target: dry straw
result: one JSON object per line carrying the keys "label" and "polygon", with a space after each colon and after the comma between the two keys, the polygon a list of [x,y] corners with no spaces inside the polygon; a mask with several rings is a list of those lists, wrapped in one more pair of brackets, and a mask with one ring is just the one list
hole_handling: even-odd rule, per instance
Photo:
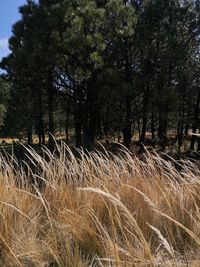
{"label": "dry straw", "polygon": [[176,161],[169,157],[166,161],[155,152],[146,152],[142,159],[129,153],[125,148],[121,147],[118,154],[112,154],[101,147],[101,151],[86,153],[82,150],[72,150],[62,142],[61,146],[57,144],[57,152],[53,154],[45,147],[39,153],[30,148],[25,148],[26,158],[24,162],[20,162],[12,155],[0,155],[0,266],[50,267],[67,266],[71,267],[94,266],[199,266],[200,228],[200,172],[197,165],[189,161]]}

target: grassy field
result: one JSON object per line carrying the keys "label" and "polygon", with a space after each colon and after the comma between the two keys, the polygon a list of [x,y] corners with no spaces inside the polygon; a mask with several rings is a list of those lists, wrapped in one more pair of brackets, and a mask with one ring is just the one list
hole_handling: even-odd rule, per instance
{"label": "grassy field", "polygon": [[45,147],[42,152],[46,157],[42,157],[33,150],[27,148],[27,165],[20,167],[14,156],[0,158],[0,250],[0,266],[50,267],[117,266],[115,267],[144,266],[200,266],[200,173],[197,162],[183,161],[176,162],[172,159],[165,160],[155,153],[146,153],[142,158],[132,155],[122,147],[120,153],[116,155],[106,152],[93,152],[89,154],[78,150],[75,156],[65,144],[61,143],[58,148],[59,153],[52,155]]}

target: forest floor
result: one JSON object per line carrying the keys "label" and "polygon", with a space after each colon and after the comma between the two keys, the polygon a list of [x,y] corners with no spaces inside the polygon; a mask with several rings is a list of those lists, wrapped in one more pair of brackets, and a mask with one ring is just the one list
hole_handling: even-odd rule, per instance
{"label": "forest floor", "polygon": [[[132,142],[130,147],[130,151],[133,155],[137,156],[141,159],[143,159],[143,155],[146,150],[154,152],[155,151],[163,158],[169,161],[174,160],[172,159],[178,160],[183,159],[192,161],[199,166],[198,160],[200,159],[200,153],[190,150],[191,135],[183,139],[183,144],[181,150],[178,149],[178,144],[176,139],[173,134],[169,135],[166,144],[165,150],[163,150],[159,142],[152,142],[151,136],[147,134],[145,143],[144,148],[140,146],[138,141],[139,139],[137,134],[133,136]],[[11,154],[15,156],[21,162],[26,159],[26,148],[28,147],[26,138],[0,138],[0,153],[5,156],[7,154]],[[117,155],[121,153],[123,143],[121,138],[119,141],[117,136],[109,136],[109,137],[96,140],[94,149],[102,153],[106,154],[106,151],[113,154]],[[37,135],[33,135],[33,142],[31,148],[35,150],[38,154],[42,155],[43,153],[42,146],[38,144],[38,139]],[[74,148],[75,141],[73,136],[70,136],[68,144],[72,151],[76,156],[76,148]],[[58,144],[65,143],[65,135],[56,134],[55,138],[55,142]],[[48,148],[48,136],[46,136],[46,148]]]}

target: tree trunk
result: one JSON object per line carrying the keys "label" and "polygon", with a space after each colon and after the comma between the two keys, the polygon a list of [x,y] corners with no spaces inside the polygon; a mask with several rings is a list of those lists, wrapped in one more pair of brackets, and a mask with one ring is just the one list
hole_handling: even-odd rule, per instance
{"label": "tree trunk", "polygon": [[[195,109],[194,120],[192,128],[193,129],[193,133],[197,133],[196,132],[198,125],[199,110],[200,98],[200,88],[198,88],[197,99]],[[194,150],[195,146],[196,137],[193,134],[191,141],[190,149],[193,150]]]}
{"label": "tree trunk", "polygon": [[54,108],[54,90],[51,85],[50,87],[49,85],[48,92],[48,109],[49,125],[49,138],[48,142],[49,150],[52,151],[54,150],[54,137],[53,139],[54,131],[54,116],[53,112]]}
{"label": "tree trunk", "polygon": [[[194,150],[195,149],[195,145],[196,137],[195,135],[192,135],[190,147],[190,150]],[[197,129],[198,128],[194,125],[193,124],[192,131],[194,133],[196,133]]]}
{"label": "tree trunk", "polygon": [[65,130],[66,142],[68,145],[69,141],[69,123],[70,109],[70,104],[68,100],[66,112],[65,125]]}
{"label": "tree trunk", "polygon": [[[198,141],[197,152],[200,152],[200,137],[198,137]],[[200,130],[199,133],[200,135]]]}
{"label": "tree trunk", "polygon": [[126,99],[126,117],[125,126],[123,130],[123,137],[124,145],[128,148],[130,148],[131,140],[132,136],[131,127],[131,108],[132,100],[130,96],[127,96]]}
{"label": "tree trunk", "polygon": [[28,145],[31,145],[33,141],[32,138],[32,127],[28,127],[30,128],[27,130],[28,141]]}
{"label": "tree trunk", "polygon": [[77,147],[81,147],[82,145],[82,128],[81,119],[79,107],[76,106],[74,110],[74,116],[75,132],[75,146]]}
{"label": "tree trunk", "polygon": [[84,103],[82,106],[82,118],[83,134],[83,147],[87,149],[89,149],[90,145],[89,127],[89,121],[88,123],[89,118],[88,111],[88,107],[87,103]]}
{"label": "tree trunk", "polygon": [[180,118],[179,126],[178,139],[178,146],[179,150],[181,149],[183,141],[184,126],[185,120],[185,110],[186,102],[185,104],[186,97],[187,81],[186,77],[184,77],[181,88],[182,96],[182,101],[181,103],[179,116]]}
{"label": "tree trunk", "polygon": [[152,106],[151,120],[151,132],[152,138],[154,141],[155,137],[155,116],[153,107]]}
{"label": "tree trunk", "polygon": [[87,91],[87,100],[84,106],[83,111],[84,109],[83,116],[83,123],[84,121],[83,128],[84,126],[83,130],[84,146],[88,151],[89,151],[93,150],[94,146],[95,132],[96,132],[97,116],[98,111],[97,108],[97,98],[95,85],[96,81],[92,80],[87,86],[88,86]]}
{"label": "tree trunk", "polygon": [[35,105],[36,115],[35,119],[36,123],[36,131],[38,135],[39,143],[39,145],[45,145],[45,135],[44,128],[43,115],[42,98],[42,91],[39,86],[38,88],[36,85]]}
{"label": "tree trunk", "polygon": [[183,132],[185,132],[185,136],[188,137],[189,133],[189,123],[186,123],[185,127],[185,131]]}
{"label": "tree trunk", "polygon": [[[144,70],[143,74],[145,78],[144,84],[143,87],[143,115],[142,113],[143,119],[142,130],[140,140],[140,144],[143,145],[145,141],[145,137],[147,129],[148,117],[149,106],[150,90],[151,81],[152,77],[151,78],[152,72],[152,66],[150,57],[152,56],[150,54],[148,50],[148,56],[146,60],[144,60]],[[150,44],[149,45],[150,47]]]}
{"label": "tree trunk", "polygon": [[190,122],[189,124],[191,113],[190,115],[191,111],[191,101],[189,101],[188,105],[187,118],[187,122],[185,126],[185,135],[187,138],[189,134]]}
{"label": "tree trunk", "polygon": [[178,148],[180,152],[182,146],[183,140],[183,124],[181,123],[179,123],[178,130],[177,138],[178,140]]}
{"label": "tree trunk", "polygon": [[150,87],[149,89],[150,84],[148,84],[145,94],[144,98],[143,107],[143,119],[142,130],[140,139],[140,143],[143,144],[144,144],[145,140],[146,131],[147,129],[148,115],[148,111],[149,97],[149,91]]}

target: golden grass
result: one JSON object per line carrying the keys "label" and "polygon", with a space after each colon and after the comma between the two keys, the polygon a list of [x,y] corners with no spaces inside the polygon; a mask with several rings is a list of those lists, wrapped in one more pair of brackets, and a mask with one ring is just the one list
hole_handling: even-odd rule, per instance
{"label": "golden grass", "polygon": [[[0,266],[33,266],[53,267],[114,266],[118,267],[141,266],[200,266],[200,172],[195,164],[188,161],[176,162],[171,159],[167,161],[155,153],[151,154],[147,151],[142,160],[123,149],[117,156],[107,152],[102,153],[98,152],[85,153],[81,150],[77,151],[77,157],[63,142],[58,147],[59,153],[51,154],[46,148],[42,148],[46,157],[41,157],[32,148],[27,149],[27,164],[22,168],[13,156],[5,158],[0,156]],[[175,164],[180,165],[181,171],[177,171]]]}

